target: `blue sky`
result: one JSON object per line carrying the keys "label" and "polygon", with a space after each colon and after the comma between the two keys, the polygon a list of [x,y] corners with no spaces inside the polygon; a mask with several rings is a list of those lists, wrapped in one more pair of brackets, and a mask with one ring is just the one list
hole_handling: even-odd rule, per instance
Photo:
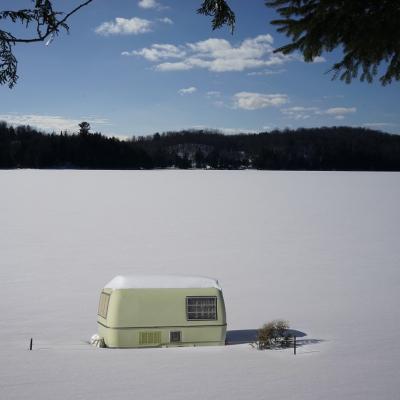
{"label": "blue sky", "polygon": [[[268,23],[276,16],[273,11],[265,6],[263,0],[230,0],[230,5],[236,13],[237,25],[232,36],[227,27],[213,32],[209,18],[195,14],[202,0],[96,0],[69,20],[70,34],[62,33],[49,44],[19,45],[14,49],[19,62],[18,71],[20,78],[15,88],[0,87],[0,120],[5,120],[11,124],[28,124],[50,131],[76,131],[78,122],[85,120],[90,122],[93,130],[109,135],[127,137],[188,128],[216,128],[229,133],[303,127],[343,125],[369,127],[395,133],[400,133],[399,82],[383,87],[376,81],[371,84],[355,81],[349,85],[337,80],[333,81],[327,71],[340,56],[340,52],[325,54],[313,63],[304,63],[299,55],[281,56],[273,53],[273,49],[288,41]],[[2,1],[2,9],[29,7],[30,1]],[[80,1],[55,1],[59,10],[69,11]],[[26,36],[21,26],[13,26]]]}

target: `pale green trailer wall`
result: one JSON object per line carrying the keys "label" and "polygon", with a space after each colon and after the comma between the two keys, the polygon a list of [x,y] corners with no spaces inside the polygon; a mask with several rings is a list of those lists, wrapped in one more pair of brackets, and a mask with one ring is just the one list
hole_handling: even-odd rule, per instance
{"label": "pale green trailer wall", "polygon": [[[210,345],[225,345],[226,327],[226,317],[224,301],[221,290],[214,288],[158,288],[154,289],[144,288],[132,288],[130,289],[104,289],[103,292],[110,295],[108,304],[107,317],[98,316],[99,335],[104,339],[106,346],[115,348],[130,347],[185,346]],[[187,297],[216,297],[217,303],[217,314],[215,320],[187,320],[186,301]],[[170,342],[170,332],[181,331],[181,342]]]}

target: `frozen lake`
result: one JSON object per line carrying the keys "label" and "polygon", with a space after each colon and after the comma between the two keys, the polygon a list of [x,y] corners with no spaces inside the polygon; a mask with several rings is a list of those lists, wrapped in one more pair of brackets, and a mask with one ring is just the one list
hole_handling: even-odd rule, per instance
{"label": "frozen lake", "polygon": [[[58,171],[17,170],[0,172],[0,279],[1,283],[0,356],[0,399],[124,399],[136,396],[142,399],[253,399],[399,399],[400,347],[398,343],[400,328],[400,173],[225,171]],[[229,330],[254,329],[275,318],[288,319],[291,325],[319,342],[302,346],[295,357],[291,350],[259,352],[246,344],[226,347],[135,350],[95,349],[85,343],[96,330],[97,307],[100,290],[115,274],[164,273],[204,275],[218,278],[224,292]],[[27,351],[30,336],[34,338],[34,352]]]}

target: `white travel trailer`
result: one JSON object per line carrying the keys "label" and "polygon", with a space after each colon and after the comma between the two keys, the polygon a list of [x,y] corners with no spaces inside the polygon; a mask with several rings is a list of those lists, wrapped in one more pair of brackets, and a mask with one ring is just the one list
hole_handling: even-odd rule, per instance
{"label": "white travel trailer", "polygon": [[226,327],[226,314],[222,290],[217,280],[210,278],[186,276],[147,276],[117,276],[106,285],[101,292],[97,320],[99,337],[104,340],[105,346],[113,348],[179,346],[225,345]]}

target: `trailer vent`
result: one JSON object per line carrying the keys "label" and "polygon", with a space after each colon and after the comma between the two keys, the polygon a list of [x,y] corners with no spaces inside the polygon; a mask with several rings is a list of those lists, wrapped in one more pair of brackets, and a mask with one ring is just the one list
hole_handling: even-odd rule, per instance
{"label": "trailer vent", "polygon": [[161,331],[146,331],[144,332],[139,332],[139,344],[142,345],[157,345],[161,344]]}
{"label": "trailer vent", "polygon": [[181,342],[181,331],[171,331],[170,334],[170,342],[172,343]]}

